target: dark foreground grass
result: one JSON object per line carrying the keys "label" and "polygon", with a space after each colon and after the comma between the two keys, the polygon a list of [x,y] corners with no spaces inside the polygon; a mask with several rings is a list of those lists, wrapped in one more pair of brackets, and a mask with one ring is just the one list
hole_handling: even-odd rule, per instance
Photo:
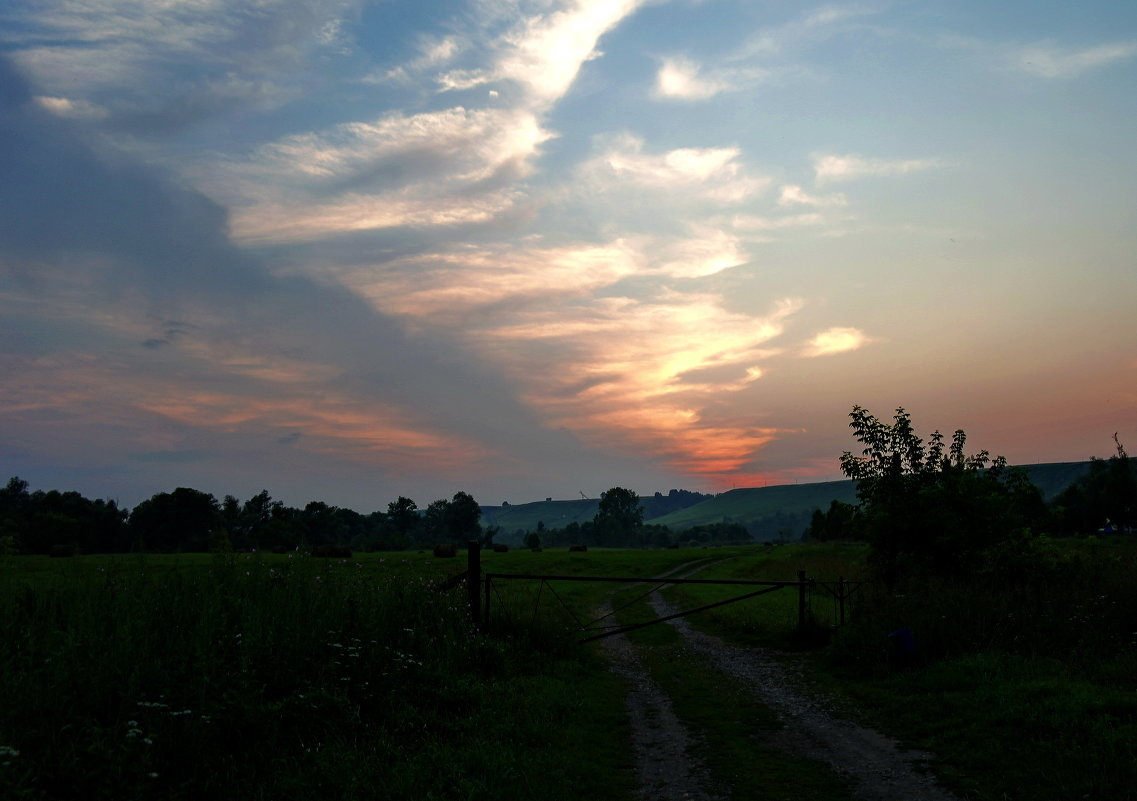
{"label": "dark foreground grass", "polygon": [[422,559],[327,560],[243,556],[48,560],[25,556],[5,561],[0,598],[0,681],[6,700],[0,707],[0,797],[7,799],[313,799],[629,798],[631,786],[621,684],[590,658],[557,638],[473,635],[460,588],[441,593],[434,588],[442,572]]}

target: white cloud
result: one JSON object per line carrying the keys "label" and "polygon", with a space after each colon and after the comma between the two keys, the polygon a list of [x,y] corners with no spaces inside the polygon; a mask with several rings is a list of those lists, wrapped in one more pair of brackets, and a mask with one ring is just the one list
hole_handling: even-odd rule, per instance
{"label": "white cloud", "polygon": [[819,207],[844,206],[849,202],[843,193],[835,193],[823,196],[811,195],[804,191],[800,185],[783,185],[777,205],[784,207],[791,207],[797,205],[805,205]]}
{"label": "white cloud", "polygon": [[605,244],[571,244],[557,247],[519,244],[508,246],[468,246],[449,252],[396,260],[379,272],[367,266],[341,274],[341,280],[357,293],[369,299],[385,313],[422,319],[439,318],[443,315],[485,315],[487,308],[535,301],[563,303],[572,298],[585,297],[626,277],[645,273],[647,259],[630,241],[618,240]]}
{"label": "white cloud", "polygon": [[576,0],[561,10],[548,12],[544,9],[525,18],[513,27],[497,44],[497,54],[494,65],[488,69],[458,70],[442,75],[439,80],[442,89],[466,89],[500,80],[513,81],[524,87],[532,100],[540,106],[546,106],[556,101],[567,92],[584,63],[601,55],[596,49],[599,39],[642,5],[646,0]]}
{"label": "white cloud", "polygon": [[722,71],[702,76],[700,65],[693,61],[682,57],[665,58],[658,72],[655,91],[657,97],[685,100],[704,100],[723,92],[735,90],[735,84]]}
{"label": "white cloud", "polygon": [[348,193],[328,203],[259,204],[233,212],[231,227],[234,240],[248,244],[259,244],[310,241],[337,234],[399,227],[430,228],[487,223],[511,209],[517,200],[516,193],[504,191],[470,197],[454,196],[436,197],[408,197],[406,193],[390,193],[371,195]]}
{"label": "white cloud", "polygon": [[679,278],[697,278],[709,276],[746,263],[749,259],[739,238],[725,231],[712,228],[700,228],[696,226],[694,230],[695,236],[678,240],[667,240],[660,243],[661,261],[656,269],[669,276]]}
{"label": "white cloud", "polygon": [[1117,43],[1104,44],[1080,50],[1060,47],[1049,43],[1020,48],[1010,56],[1010,61],[1015,68],[1026,73],[1046,78],[1056,78],[1071,77],[1093,69],[1133,58],[1137,53],[1137,40]]}
{"label": "white cloud", "polygon": [[741,202],[761,192],[769,183],[768,179],[748,176],[740,160],[741,150],[736,147],[710,148],[679,148],[659,154],[643,153],[643,139],[628,134],[615,139],[600,155],[584,165],[582,171],[600,183],[615,187],[633,184],[637,186],[694,193],[704,199],[727,204]]}
{"label": "white cloud", "polygon": [[815,357],[836,354],[856,350],[873,341],[870,337],[858,329],[846,327],[836,327],[820,332],[805,345],[802,351],[803,355],[809,357]]}
{"label": "white cloud", "polygon": [[[258,148],[251,165],[257,172],[306,181],[340,181],[357,177],[384,165],[396,169],[412,162],[418,163],[428,173],[471,182],[487,178],[504,165],[513,163],[522,171],[529,169],[528,161],[552,135],[541,127],[537,118],[528,112],[508,109],[489,109],[476,110],[457,107],[441,111],[412,115],[390,114],[371,122],[343,123],[327,131],[291,136]],[[383,184],[390,185],[392,176],[384,175]]]}
{"label": "white cloud", "polygon": [[409,82],[425,71],[440,68],[453,59],[464,49],[465,43],[454,35],[441,38],[428,37],[420,40],[418,48],[420,55],[408,62],[392,68],[370,73],[359,79],[361,83],[370,84],[399,83]]}
{"label": "white cloud", "polygon": [[260,147],[248,162],[220,164],[202,179],[216,196],[228,199],[233,206],[233,232],[242,241],[298,241],[335,233],[402,226],[426,227],[487,222],[514,205],[521,193],[511,185],[531,172],[533,158],[550,135],[530,112],[505,109],[470,110],[459,108],[409,116],[391,114],[369,123],[346,123],[325,131],[293,136]]}
{"label": "white cloud", "polygon": [[869,176],[883,176],[900,175],[941,166],[941,162],[936,159],[891,160],[867,158],[856,154],[842,155],[826,155],[820,154],[814,156],[815,179],[817,183],[849,180]]}

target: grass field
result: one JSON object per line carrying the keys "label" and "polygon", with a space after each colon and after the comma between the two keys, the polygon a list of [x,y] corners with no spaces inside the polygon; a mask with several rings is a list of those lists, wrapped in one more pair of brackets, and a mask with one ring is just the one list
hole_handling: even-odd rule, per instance
{"label": "grass field", "polygon": [[464,566],[460,561],[390,553],[348,561],[262,555],[41,558],[17,557],[0,560],[0,674],[7,702],[0,706],[0,787],[4,798],[52,799],[209,798],[500,798],[504,783],[515,798],[628,798],[628,755],[620,737],[622,686],[585,651],[573,650],[565,639],[472,634],[461,588],[439,593],[433,586]]}
{"label": "grass field", "polygon": [[[632,799],[634,790],[621,684],[572,630],[615,588],[608,583],[495,582],[490,637],[472,632],[461,585],[440,593],[435,587],[465,568],[465,559],[435,559],[426,554],[372,554],[350,560],[258,555],[7,557],[0,560],[0,674],[7,702],[0,706],[0,797],[25,799],[112,798],[563,798]],[[1053,578],[1013,585],[926,586],[889,596],[867,585],[854,598],[849,626],[835,630],[833,602],[815,591],[809,636],[797,636],[797,593],[788,589],[697,615],[691,622],[735,641],[808,650],[817,681],[855,715],[938,754],[940,775],[971,799],[1133,799],[1137,780],[1137,551],[1130,543],[1063,542]],[[862,578],[863,548],[833,544],[812,546],[483,554],[485,571],[648,577],[700,558],[712,561],[701,577],[792,580],[801,568],[820,581]],[[763,711],[718,715],[740,707],[739,694],[711,680],[664,643],[651,669],[674,691],[681,713],[709,728],[711,740],[728,753]],[[689,607],[738,593],[740,588],[685,585],[665,590],[672,600]],[[888,633],[903,624],[916,632],[917,657],[905,666],[890,661]],[[720,767],[739,781],[756,782],[762,756],[726,759]],[[620,615],[627,622],[647,612],[633,597]],[[668,627],[657,625],[634,636],[667,639]]]}

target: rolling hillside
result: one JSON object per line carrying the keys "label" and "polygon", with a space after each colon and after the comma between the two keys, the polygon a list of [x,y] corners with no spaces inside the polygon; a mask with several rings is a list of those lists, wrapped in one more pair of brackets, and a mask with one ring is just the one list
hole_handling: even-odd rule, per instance
{"label": "rolling hillside", "polygon": [[[758,540],[798,539],[808,525],[814,509],[826,510],[833,500],[856,503],[856,491],[853,481],[833,481],[731,490],[676,510],[674,506],[698,499],[682,492],[640,498],[645,510],[645,522],[667,526],[678,533],[696,526],[726,522],[742,524]],[[520,532],[535,530],[539,521],[549,528],[561,528],[572,522],[582,523],[595,517],[598,506],[598,499],[582,499],[573,500],[552,500],[505,506],[483,506],[483,525],[501,526],[501,542],[520,542]],[[1048,501],[1089,470],[1090,462],[1065,462],[1024,466],[1030,477]]]}

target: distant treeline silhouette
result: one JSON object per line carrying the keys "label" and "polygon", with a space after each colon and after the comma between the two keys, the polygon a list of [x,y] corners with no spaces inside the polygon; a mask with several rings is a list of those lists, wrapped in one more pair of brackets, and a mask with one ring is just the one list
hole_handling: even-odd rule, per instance
{"label": "distant treeline silhouette", "polygon": [[[326,546],[364,551],[426,548],[438,543],[463,543],[475,539],[490,547],[501,528],[481,523],[481,508],[469,493],[459,491],[450,499],[438,499],[421,510],[413,500],[402,496],[388,504],[387,510],[365,514],[313,500],[302,509],[288,506],[264,490],[243,502],[228,494],[220,502],[212,494],[185,487],[157,494],[128,510],[112,500],[91,500],[74,491],[30,491],[28,482],[14,476],[0,492],[0,554],[51,554],[59,556],[83,553],[147,552],[306,551],[332,552]],[[619,547],[664,547],[674,542],[674,536],[666,527],[643,525],[643,507],[636,493],[616,487],[603,494],[595,520],[550,530],[540,524],[534,532],[520,532],[530,546],[579,544]],[[703,526],[682,534],[684,541],[706,542],[750,539],[742,525]],[[709,496],[674,490],[670,495],[652,498],[656,505],[677,508]]]}
{"label": "distant treeline silhouette", "polygon": [[[302,509],[288,506],[263,491],[243,502],[228,494],[219,502],[212,494],[185,487],[157,494],[128,511],[112,500],[91,500],[74,491],[30,491],[28,482],[14,476],[0,492],[0,554],[52,554],[132,552],[289,551],[335,546],[362,551],[414,549],[477,539],[489,547],[502,528],[482,523],[482,509],[469,493],[461,492],[420,509],[414,500],[401,496],[384,510],[365,514],[313,500]],[[1137,507],[1137,471],[1115,434],[1116,454],[1108,459],[1094,459],[1088,472],[1046,503],[1027,480],[1000,464],[991,484],[966,467],[991,469],[978,462],[953,467],[951,451],[928,461],[937,446],[912,435],[906,416],[898,418],[911,447],[933,448],[916,471],[900,470],[911,478],[887,479],[894,466],[882,462],[875,472],[859,473],[857,457],[846,454],[845,465],[860,487],[860,505],[833,502],[827,510],[816,509],[803,536],[811,540],[900,538],[897,543],[951,542],[952,537],[928,536],[932,529],[952,529],[970,540],[1002,541],[1001,531],[1026,528],[1034,534],[1063,536],[1132,531]],[[752,542],[756,532],[729,520],[676,531],[644,522],[646,505],[655,516],[714,497],[679,489],[641,499],[629,490],[615,486],[602,494],[595,518],[552,528],[539,521],[533,529],[510,531],[510,538],[529,547],[584,545],[606,547],[664,547],[676,545]],[[859,435],[871,436],[897,433],[861,410]],[[789,515],[776,528],[780,535],[797,528]],[[946,553],[928,554],[927,558],[944,562]]]}

